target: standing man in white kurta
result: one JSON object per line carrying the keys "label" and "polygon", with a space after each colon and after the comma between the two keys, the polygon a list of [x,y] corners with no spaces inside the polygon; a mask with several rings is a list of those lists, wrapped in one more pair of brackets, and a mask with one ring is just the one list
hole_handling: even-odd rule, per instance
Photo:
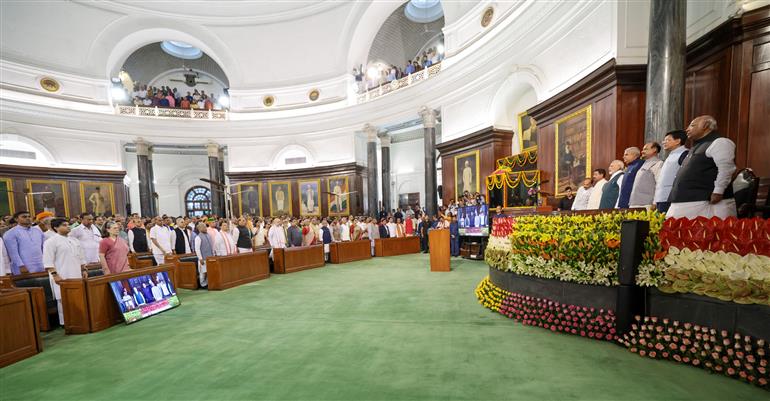
{"label": "standing man in white kurta", "polygon": [[79,242],[85,257],[86,263],[99,263],[99,245],[102,238],[101,231],[93,223],[93,215],[89,213],[83,213],[80,217],[82,223],[71,231],[70,237],[77,239]]}
{"label": "standing man in white kurta", "polygon": [[150,231],[150,237],[152,245],[152,250],[153,256],[157,264],[159,265],[164,263],[164,259],[166,255],[171,255],[174,249],[175,237],[174,233],[166,223],[159,217],[155,217],[153,226]]}
{"label": "standing man in white kurta", "polygon": [[52,290],[57,301],[57,306],[60,324],[65,325],[63,309],[61,298],[61,293],[59,285],[54,280],[50,270],[56,271],[57,275],[62,279],[73,279],[80,278],[82,274],[81,269],[86,263],[85,257],[79,241],[68,236],[70,232],[69,223],[64,219],[58,218],[51,221],[51,229],[57,233],[45,242],[43,248],[43,260],[44,266],[49,272]]}

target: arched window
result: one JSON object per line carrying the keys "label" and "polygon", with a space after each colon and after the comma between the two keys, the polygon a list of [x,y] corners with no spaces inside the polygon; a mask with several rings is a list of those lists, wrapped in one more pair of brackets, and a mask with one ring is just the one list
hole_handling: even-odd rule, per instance
{"label": "arched window", "polygon": [[211,204],[211,193],[210,189],[202,186],[195,186],[188,190],[185,196],[185,207],[187,216],[201,216],[204,214],[209,215],[212,213]]}

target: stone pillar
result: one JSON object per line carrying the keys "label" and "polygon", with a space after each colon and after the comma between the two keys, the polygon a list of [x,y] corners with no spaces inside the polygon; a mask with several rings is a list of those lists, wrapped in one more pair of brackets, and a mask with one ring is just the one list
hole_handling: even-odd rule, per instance
{"label": "stone pillar", "polygon": [[[209,179],[215,182],[219,182],[220,177],[219,172],[219,145],[210,141],[206,146],[207,150],[209,165]],[[224,216],[223,212],[222,195],[223,188],[214,184],[210,184],[211,192],[212,212],[220,217]]]}
{"label": "stone pillar", "polygon": [[390,148],[391,138],[386,132],[379,134],[381,148],[382,166],[382,173],[381,177],[382,183],[382,199],[383,209],[389,211],[392,209],[391,204],[391,183],[390,160]]}
{"label": "stone pillar", "polygon": [[150,217],[154,216],[153,210],[152,181],[152,164],[150,158],[150,144],[145,141],[141,138],[138,138],[135,143],[136,147],[138,172],[138,179],[140,202],[140,212],[143,217]]}
{"label": "stone pillar", "polygon": [[369,215],[376,217],[378,212],[377,207],[377,137],[378,129],[366,123],[363,129],[367,136],[367,202]]}
{"label": "stone pillar", "polygon": [[686,39],[686,0],[651,0],[651,6],[649,24],[648,56],[646,98],[645,127],[645,142],[656,141],[660,143],[668,131],[684,128],[684,102]]}
{"label": "stone pillar", "polygon": [[437,213],[437,186],[436,155],[435,130],[436,120],[436,111],[423,105],[419,112],[423,122],[424,130],[424,144],[425,156],[424,160],[425,178],[425,194],[424,209],[429,215],[433,215]]}
{"label": "stone pillar", "polygon": [[[218,167],[218,177],[219,177],[218,181],[223,184],[226,184],[225,178],[224,161],[224,147],[220,147],[218,153],[218,158],[219,162]],[[221,202],[225,215],[230,212],[227,209],[229,206],[228,200],[226,198],[225,192],[221,192]]]}
{"label": "stone pillar", "polygon": [[155,183],[153,161],[154,148],[151,145],[148,153],[149,171],[150,176],[149,181],[151,197],[151,203],[150,201],[152,215],[159,215],[159,197],[156,190]]}

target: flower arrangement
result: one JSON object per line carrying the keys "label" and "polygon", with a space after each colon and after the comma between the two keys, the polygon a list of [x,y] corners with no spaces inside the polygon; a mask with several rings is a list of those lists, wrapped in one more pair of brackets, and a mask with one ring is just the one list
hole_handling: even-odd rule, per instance
{"label": "flower arrangement", "polygon": [[671,293],[693,293],[743,304],[761,304],[770,305],[770,257],[762,255],[749,254],[742,256],[735,253],[715,252],[699,250],[693,251],[687,248],[680,250],[675,247],[670,247],[667,255],[664,260],[666,266],[664,276],[658,286],[662,292]]}
{"label": "flower arrangement", "polygon": [[743,256],[749,254],[763,255],[770,257],[770,219],[763,219],[758,217],[749,219],[740,219],[733,217],[728,217],[727,219],[699,217],[691,220],[686,218],[672,218],[666,220],[660,232],[660,241],[664,250],[674,247],[680,249],[701,250],[705,251],[733,253]]}
{"label": "flower arrangement", "polygon": [[542,298],[538,298],[510,292],[497,287],[487,277],[476,287],[476,294],[479,302],[487,308],[527,325],[541,327],[556,332],[578,335],[585,337],[608,341],[612,341],[616,338],[615,317],[613,311],[565,304]]}
{"label": "flower arrangement", "polygon": [[640,356],[655,359],[669,360],[702,368],[714,373],[722,374],[769,389],[770,377],[768,363],[768,346],[765,340],[730,333],[699,325],[654,317],[637,317],[631,331],[617,339],[621,344]]}
{"label": "flower arrangement", "polygon": [[620,234],[621,223],[625,220],[645,220],[650,222],[650,234],[645,243],[644,262],[650,264],[657,258],[662,258],[657,234],[663,223],[663,215],[654,211],[640,211],[636,212],[620,212],[590,215],[572,215],[546,216],[536,215],[517,217],[512,222],[502,221],[500,235],[510,230],[509,238],[512,245],[508,253],[497,248],[487,247],[485,258],[491,267],[520,274],[586,284],[609,285],[617,284],[617,265],[619,256]]}

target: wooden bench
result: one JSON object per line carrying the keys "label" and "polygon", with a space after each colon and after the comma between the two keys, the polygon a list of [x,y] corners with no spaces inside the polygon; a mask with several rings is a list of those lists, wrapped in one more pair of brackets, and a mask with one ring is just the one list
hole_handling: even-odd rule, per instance
{"label": "wooden bench", "polygon": [[321,267],[325,266],[324,254],[323,249],[323,245],[312,245],[314,246],[299,247],[281,248],[273,249],[273,255],[274,269],[275,273],[280,274],[291,273],[304,270]]}
{"label": "wooden bench", "polygon": [[340,263],[345,263],[360,260],[371,259],[371,244],[370,240],[359,240],[357,241],[353,241],[335,242],[330,244],[330,262],[335,264]]}
{"label": "wooden bench", "polygon": [[156,265],[153,255],[149,252],[145,253],[132,253],[134,252],[128,254],[129,266],[130,268],[135,269],[150,267]]}
{"label": "wooden bench", "polygon": [[234,287],[251,282],[268,278],[270,275],[268,255],[267,251],[258,251],[254,252],[237,254],[228,256],[215,256],[206,258],[206,267],[208,279],[208,290],[222,290]]}
{"label": "wooden bench", "polygon": [[174,276],[175,265],[164,264],[158,266],[128,271],[121,273],[74,279],[61,279],[54,274],[54,279],[60,284],[66,334],[80,334],[97,332],[123,322],[124,318],[116,301],[109,282],[147,275],[151,275],[161,272],[166,272],[170,277]]}
{"label": "wooden bench", "polygon": [[412,237],[388,238],[375,239],[375,256],[379,257],[388,256],[392,256],[415,253],[420,253],[420,238],[413,235]]}
{"label": "wooden bench", "polygon": [[37,354],[43,350],[43,344],[40,334],[39,324],[41,323],[39,316],[34,312],[32,293],[26,289],[0,289],[0,321],[3,325],[0,348],[0,368],[4,367]]}
{"label": "wooden bench", "polygon": [[166,256],[164,260],[167,264],[172,264],[176,266],[176,274],[173,278],[173,283],[177,288],[181,288],[193,290],[197,290],[199,287],[198,262],[197,256],[193,253],[188,254]]}

